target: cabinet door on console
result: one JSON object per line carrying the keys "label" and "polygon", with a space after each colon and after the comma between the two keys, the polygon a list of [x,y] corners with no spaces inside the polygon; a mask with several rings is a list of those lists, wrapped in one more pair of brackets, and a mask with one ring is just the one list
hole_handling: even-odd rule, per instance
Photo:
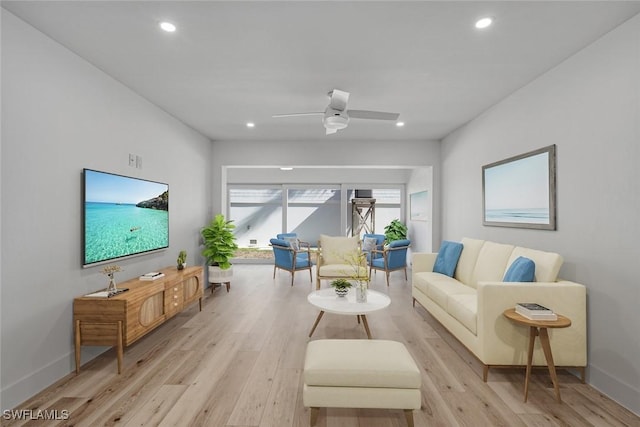
{"label": "cabinet door on console", "polygon": [[165,320],[164,289],[163,283],[154,284],[150,284],[145,287],[144,292],[135,292],[136,297],[127,301],[127,318],[125,335],[126,339],[125,346],[130,344],[161,323]]}
{"label": "cabinet door on console", "polygon": [[199,276],[193,276],[188,278],[183,282],[184,290],[184,298],[185,304],[196,300],[202,297],[203,293],[201,282]]}

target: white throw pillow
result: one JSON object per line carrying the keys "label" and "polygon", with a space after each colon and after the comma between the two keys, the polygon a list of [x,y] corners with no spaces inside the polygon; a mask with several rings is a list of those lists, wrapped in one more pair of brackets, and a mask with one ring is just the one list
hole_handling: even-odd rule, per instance
{"label": "white throw pillow", "polygon": [[363,251],[370,251],[375,249],[377,245],[377,239],[373,237],[365,237],[363,243]]}
{"label": "white throw pillow", "polygon": [[285,241],[289,242],[290,246],[293,250],[298,251],[299,249],[299,240],[295,237],[285,237]]}
{"label": "white throw pillow", "polygon": [[323,259],[326,264],[346,264],[350,258],[357,254],[359,246],[359,239],[357,236],[353,237],[334,236],[320,235],[320,241]]}

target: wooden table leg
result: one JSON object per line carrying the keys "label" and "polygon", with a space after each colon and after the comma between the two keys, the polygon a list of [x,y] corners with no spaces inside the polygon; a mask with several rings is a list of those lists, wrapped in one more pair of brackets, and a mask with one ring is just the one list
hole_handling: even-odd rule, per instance
{"label": "wooden table leg", "polygon": [[369,339],[373,339],[372,338],[368,324],[367,320],[365,315],[360,315],[360,317],[362,320],[363,325],[365,329],[367,336]]}
{"label": "wooden table leg", "polygon": [[123,343],[123,322],[118,320],[117,325],[117,358],[118,370],[118,374],[121,374],[122,370],[123,358],[123,350],[124,352]]}
{"label": "wooden table leg", "polygon": [[311,330],[309,334],[309,337],[311,337],[315,330],[318,324],[324,313],[324,311],[320,311]]}
{"label": "wooden table leg", "polygon": [[560,393],[558,380],[553,359],[550,344],[547,328],[539,328],[539,334],[540,340],[545,356],[551,378],[553,383],[556,396],[558,402],[561,402],[561,398]]}
{"label": "wooden table leg", "polygon": [[532,367],[532,363],[534,346],[535,338],[538,333],[537,327],[531,326],[530,325],[529,338],[528,352],[527,359],[527,364],[525,378],[524,398],[524,402],[527,402],[528,394],[528,390],[530,378]]}

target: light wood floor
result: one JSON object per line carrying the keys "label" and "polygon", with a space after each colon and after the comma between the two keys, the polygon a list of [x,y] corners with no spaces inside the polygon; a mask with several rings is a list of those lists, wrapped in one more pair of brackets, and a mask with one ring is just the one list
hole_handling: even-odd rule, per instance
{"label": "light wood floor", "polygon": [[[140,426],[308,426],[309,410],[302,405],[302,369],[308,333],[318,312],[305,299],[313,287],[306,273],[298,274],[291,288],[289,273],[279,272],[272,281],[272,265],[236,265],[230,293],[218,288],[211,297],[207,289],[202,312],[192,307],[127,349],[122,375],[116,375],[115,354],[112,350],[84,365],[79,375],[72,374],[27,401],[19,408],[69,410],[71,418],[57,424],[50,421],[2,421],[4,425],[43,425],[86,426],[109,425]],[[398,340],[405,344],[422,370],[422,409],[414,412],[415,426],[640,426],[639,418],[566,372],[559,372],[563,404],[556,403],[547,371],[534,371],[527,404],[522,402],[524,377],[523,370],[491,370],[487,384],[482,382],[480,364],[420,307],[412,308],[410,285],[400,272],[394,272],[390,289],[384,284],[384,274],[376,274],[371,288],[391,294],[392,302],[389,308],[369,315],[369,324],[374,338]],[[321,409],[317,425],[321,427],[397,427],[406,425],[402,410]],[[312,338],[366,338],[365,329],[352,317],[325,314]]]}

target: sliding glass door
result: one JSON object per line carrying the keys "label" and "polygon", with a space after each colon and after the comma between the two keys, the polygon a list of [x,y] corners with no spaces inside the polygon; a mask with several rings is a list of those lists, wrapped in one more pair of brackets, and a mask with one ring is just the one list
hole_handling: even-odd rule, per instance
{"label": "sliding glass door", "polygon": [[281,187],[261,187],[257,186],[245,187],[234,187],[229,188],[229,219],[233,220],[236,226],[235,233],[238,245],[242,247],[268,247],[270,239],[281,231],[283,220],[283,191]]}
{"label": "sliding glass door", "polygon": [[260,259],[270,257],[271,251],[268,241],[279,233],[288,232],[296,232],[300,239],[315,246],[321,234],[334,235],[352,235],[352,233],[361,235],[365,232],[384,234],[384,227],[396,218],[402,219],[403,186],[394,186],[369,189],[370,193],[365,193],[371,199],[375,199],[371,222],[358,233],[358,222],[354,233],[352,201],[356,195],[353,186],[343,185],[249,185],[228,185],[229,217],[236,226],[235,233],[240,250],[237,255],[239,258]]}
{"label": "sliding glass door", "polygon": [[301,188],[287,188],[286,231],[297,233],[300,239],[308,242],[315,246],[321,234],[336,235],[342,235],[340,225],[341,219],[340,215],[341,209],[340,188],[301,187]]}

